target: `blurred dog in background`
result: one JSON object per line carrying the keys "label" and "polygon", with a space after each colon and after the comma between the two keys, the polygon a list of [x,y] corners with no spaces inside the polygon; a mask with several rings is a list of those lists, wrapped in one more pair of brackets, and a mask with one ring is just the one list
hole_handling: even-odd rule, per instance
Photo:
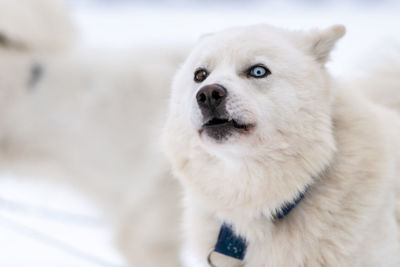
{"label": "blurred dog in background", "polygon": [[77,34],[63,2],[52,0],[1,0],[0,5],[0,171],[9,170],[17,177],[27,177],[31,179],[46,179],[63,184],[71,185],[92,198],[115,227],[117,245],[130,266],[178,266],[179,214],[178,202],[179,190],[174,180],[170,180],[168,169],[158,145],[158,134],[162,126],[171,78],[184,53],[177,49],[165,48],[132,50],[131,54],[114,52],[95,53],[81,47]]}

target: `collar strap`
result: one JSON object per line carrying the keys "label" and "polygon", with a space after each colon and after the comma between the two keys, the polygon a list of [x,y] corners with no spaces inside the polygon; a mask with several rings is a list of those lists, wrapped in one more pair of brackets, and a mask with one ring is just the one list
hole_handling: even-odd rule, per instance
{"label": "collar strap", "polygon": [[291,202],[285,202],[279,210],[276,210],[276,214],[273,217],[277,219],[282,219],[290,213],[300,202],[304,197],[306,193],[308,190],[309,186],[306,186],[305,190],[302,192],[300,192],[296,199],[295,199]]}
{"label": "collar strap", "polygon": [[[223,223],[221,227],[215,247],[210,253],[208,257],[209,263],[213,267],[211,260],[210,262],[210,257],[212,252],[217,252],[226,256],[242,260],[244,259],[247,247],[247,241],[242,237],[234,233],[232,226],[225,223]],[[298,197],[291,202],[285,202],[282,207],[278,210],[276,212],[273,216],[274,219],[282,219],[290,213],[300,202],[304,197],[309,187],[307,186],[305,190],[298,195]]]}

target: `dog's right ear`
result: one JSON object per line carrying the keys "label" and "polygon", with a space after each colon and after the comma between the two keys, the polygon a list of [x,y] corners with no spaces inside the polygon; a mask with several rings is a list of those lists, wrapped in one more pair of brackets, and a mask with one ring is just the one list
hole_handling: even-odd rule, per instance
{"label": "dog's right ear", "polygon": [[343,37],[346,31],[344,25],[335,25],[323,30],[313,30],[308,33],[306,37],[307,46],[307,50],[315,57],[317,61],[323,64],[327,62],[329,59],[330,54],[334,47],[337,41],[342,37]]}

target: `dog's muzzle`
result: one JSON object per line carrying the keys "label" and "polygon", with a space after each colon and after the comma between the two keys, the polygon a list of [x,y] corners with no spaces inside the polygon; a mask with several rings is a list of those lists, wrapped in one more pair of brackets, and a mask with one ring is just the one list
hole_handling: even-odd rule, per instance
{"label": "dog's muzzle", "polygon": [[220,141],[226,140],[228,138],[235,132],[246,132],[251,125],[247,125],[239,122],[231,117],[226,108],[228,92],[224,87],[218,84],[211,84],[203,87],[199,90],[196,96],[197,103],[202,114],[203,124],[200,133],[204,133],[215,140]]}

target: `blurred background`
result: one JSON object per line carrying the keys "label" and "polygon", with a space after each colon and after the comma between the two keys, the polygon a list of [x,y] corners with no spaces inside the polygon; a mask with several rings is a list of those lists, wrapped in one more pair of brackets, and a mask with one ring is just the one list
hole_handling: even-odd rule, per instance
{"label": "blurred background", "polygon": [[339,23],[346,25],[347,33],[334,52],[327,68],[333,75],[344,77],[360,74],[362,69],[369,66],[369,59],[383,54],[400,44],[400,2],[393,0],[355,0],[351,1],[305,0],[300,1],[156,0],[149,1],[115,0],[0,0],[0,248],[0,266],[179,266],[180,229],[180,189],[171,175],[160,148],[159,137],[168,101],[168,92],[173,74],[199,36],[228,27],[260,23],[266,23],[286,28],[302,30],[325,27]]}

